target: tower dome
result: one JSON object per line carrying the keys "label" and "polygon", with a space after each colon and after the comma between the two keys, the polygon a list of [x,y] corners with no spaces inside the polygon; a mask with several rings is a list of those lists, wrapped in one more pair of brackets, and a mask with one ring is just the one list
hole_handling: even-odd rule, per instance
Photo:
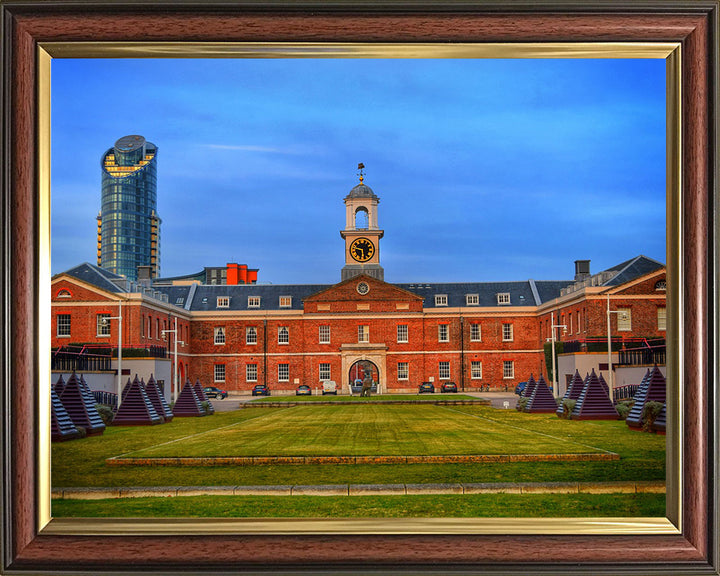
{"label": "tower dome", "polygon": [[348,194],[348,198],[377,198],[372,189],[361,181],[361,182],[354,187],[352,189]]}

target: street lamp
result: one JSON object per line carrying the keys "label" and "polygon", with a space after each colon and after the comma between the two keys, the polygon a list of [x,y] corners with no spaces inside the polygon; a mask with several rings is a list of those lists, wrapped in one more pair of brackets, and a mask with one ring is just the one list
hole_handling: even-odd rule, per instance
{"label": "street lamp", "polygon": [[185,341],[180,341],[177,337],[178,333],[177,322],[177,318],[174,318],[174,329],[170,330],[162,330],[161,333],[163,340],[166,340],[166,334],[170,333],[175,335],[174,340],[174,367],[172,377],[171,401],[174,402],[177,400],[178,391],[177,374],[178,370],[177,355],[177,345],[180,344],[184,345]]}
{"label": "street lamp", "polygon": [[555,328],[563,328],[563,333],[567,333],[567,326],[563,324],[564,325],[554,325],[554,312],[551,312],[551,330],[552,360],[553,376],[552,380],[553,388],[553,393],[556,398],[559,394],[558,393],[556,369],[555,342],[556,341],[555,332]]}
{"label": "street lamp", "polygon": [[609,397],[612,402],[614,402],[614,390],[612,364],[611,353],[612,355],[611,344],[612,341],[611,336],[611,314],[618,314],[620,318],[626,319],[627,315],[624,311],[619,310],[611,311],[610,308],[610,295],[607,293],[607,322],[608,354],[609,391]]}
{"label": "street lamp", "polygon": [[122,393],[122,299],[118,303],[119,309],[118,316],[114,317],[104,317],[101,322],[103,325],[107,325],[110,320],[119,320],[118,325],[118,358],[117,381],[117,408],[119,411]]}

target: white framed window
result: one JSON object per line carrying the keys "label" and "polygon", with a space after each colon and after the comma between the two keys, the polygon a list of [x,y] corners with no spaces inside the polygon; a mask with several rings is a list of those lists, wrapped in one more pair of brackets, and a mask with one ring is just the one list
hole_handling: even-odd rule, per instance
{"label": "white framed window", "polygon": [[471,379],[482,379],[482,361],[471,361]]}
{"label": "white framed window", "polygon": [[282,326],[278,328],[278,344],[289,344],[289,328],[285,326]]}
{"label": "white framed window", "polygon": [[397,325],[397,343],[408,343],[408,325],[402,325]]}
{"label": "white framed window", "polygon": [[576,313],[576,332],[578,335],[581,331],[581,313],[579,309]]}
{"label": "white framed window", "polygon": [[98,337],[109,337],[111,334],[111,327],[109,319],[111,315],[108,313],[101,313],[96,315],[96,333]]}
{"label": "white framed window", "polygon": [[450,377],[450,361],[440,361],[438,367],[438,374],[440,379],[448,380]]}
{"label": "white framed window", "polygon": [[369,325],[358,325],[358,343],[369,343]]}
{"label": "white framed window", "polygon": [[290,296],[280,296],[279,299],[279,307],[282,308],[290,308],[292,305],[292,297]]}
{"label": "white framed window", "polygon": [[71,314],[57,314],[57,337],[67,337],[71,336]]}
{"label": "white framed window", "polygon": [[660,331],[666,331],[666,307],[658,307],[657,312],[657,329]]}
{"label": "white framed window", "polygon": [[503,379],[510,379],[514,378],[514,361],[510,361],[506,360],[507,361],[503,361]]}
{"label": "white framed window", "polygon": [[441,342],[448,342],[449,340],[449,334],[448,325],[446,324],[439,324],[438,327],[438,341]]}
{"label": "white framed window", "polygon": [[397,367],[397,376],[398,380],[409,380],[409,362],[398,362]]}
{"label": "white framed window", "polygon": [[285,363],[280,363],[282,364],[278,364],[278,382],[289,382],[289,364]]}
{"label": "white framed window", "polygon": [[655,285],[655,290],[658,291],[666,291],[666,280],[659,280]]}
{"label": "white framed window", "polygon": [[481,342],[481,325],[478,323],[470,323],[470,338],[471,342]]}
{"label": "white framed window", "polygon": [[258,372],[258,364],[246,364],[246,382],[257,382]]}
{"label": "white framed window", "polygon": [[225,364],[214,364],[214,382],[225,382],[226,374],[226,368]]}
{"label": "white framed window", "polygon": [[514,337],[513,330],[513,324],[509,323],[502,323],[502,339],[504,342],[513,341]]}
{"label": "white framed window", "polygon": [[214,327],[214,345],[224,345],[226,342],[225,331],[224,327]]}
{"label": "white framed window", "polygon": [[465,305],[468,306],[478,306],[480,303],[480,295],[478,294],[465,294]]}
{"label": "white framed window", "polygon": [[257,328],[254,326],[246,327],[246,344],[257,344]]}
{"label": "white framed window", "polygon": [[632,331],[632,325],[631,308],[619,308],[617,316],[618,316],[618,331]]}
{"label": "white framed window", "polygon": [[446,294],[437,294],[439,295],[435,295],[435,306],[447,306],[448,304],[448,298]]}
{"label": "white framed window", "polygon": [[331,340],[330,339],[330,325],[319,325],[319,344],[329,344]]}
{"label": "white framed window", "polygon": [[498,305],[507,305],[511,304],[511,302],[510,293],[497,293],[497,301]]}
{"label": "white framed window", "polygon": [[319,363],[319,380],[323,381],[331,379],[331,363]]}
{"label": "white framed window", "polygon": [[71,298],[71,294],[69,290],[65,289],[61,289],[57,294],[58,299],[59,298]]}
{"label": "white framed window", "polygon": [[148,317],[147,320],[147,338],[150,339],[151,337],[151,317]]}
{"label": "white framed window", "polygon": [[248,308],[260,308],[261,298],[258,296],[249,296],[248,299]]}
{"label": "white framed window", "polygon": [[224,296],[220,297],[217,297],[216,303],[216,307],[219,308],[229,308],[230,302],[230,297]]}

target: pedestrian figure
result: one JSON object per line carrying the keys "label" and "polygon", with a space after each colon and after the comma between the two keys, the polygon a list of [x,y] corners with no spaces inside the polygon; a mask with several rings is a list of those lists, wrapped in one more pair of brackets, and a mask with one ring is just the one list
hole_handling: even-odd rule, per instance
{"label": "pedestrian figure", "polygon": [[371,393],[372,381],[372,377],[368,372],[365,376],[363,381],[361,393],[360,395],[364,397],[370,397]]}

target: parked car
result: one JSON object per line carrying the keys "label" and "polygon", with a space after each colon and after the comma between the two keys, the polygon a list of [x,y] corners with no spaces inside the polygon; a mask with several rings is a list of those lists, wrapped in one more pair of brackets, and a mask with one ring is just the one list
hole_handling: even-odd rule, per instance
{"label": "parked car", "polygon": [[263,384],[258,384],[253,387],[252,392],[252,396],[269,396],[270,394],[270,390],[267,385]]}
{"label": "parked car", "polygon": [[299,385],[296,389],[296,394],[297,396],[306,395],[312,395],[312,391],[309,385]]}
{"label": "parked car", "polygon": [[444,393],[457,393],[458,391],[456,383],[452,382],[444,382],[441,386],[441,392]]}
{"label": "parked car", "polygon": [[435,388],[432,382],[423,382],[419,387],[418,392],[419,394],[426,393],[435,393]]}
{"label": "parked car", "polygon": [[330,394],[337,395],[337,386],[335,381],[329,380],[325,380],[322,384],[323,388],[322,389],[322,395]]}
{"label": "parked car", "polygon": [[517,395],[522,395],[527,385],[527,382],[523,381],[525,382],[520,382],[516,387],[514,393]]}
{"label": "parked car", "polygon": [[223,399],[228,396],[228,392],[213,386],[209,386],[204,388],[205,395],[209,398],[218,398]]}

